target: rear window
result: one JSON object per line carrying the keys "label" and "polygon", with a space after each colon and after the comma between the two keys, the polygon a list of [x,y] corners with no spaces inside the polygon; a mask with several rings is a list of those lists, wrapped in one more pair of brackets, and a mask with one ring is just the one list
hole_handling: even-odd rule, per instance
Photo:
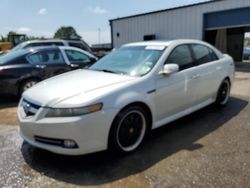
{"label": "rear window", "polygon": [[20,50],[16,51],[10,52],[1,56],[0,57],[0,65],[6,64],[8,62],[20,57],[21,56],[27,53],[27,50]]}
{"label": "rear window", "polygon": [[31,62],[33,64],[63,64],[65,63],[62,55],[60,51],[58,50],[48,50],[46,51],[38,52],[34,54],[30,55],[27,57],[30,63]]}
{"label": "rear window", "polygon": [[24,43],[21,43],[12,49],[11,51],[16,51],[24,48],[24,47],[26,43],[27,42],[22,42]]}

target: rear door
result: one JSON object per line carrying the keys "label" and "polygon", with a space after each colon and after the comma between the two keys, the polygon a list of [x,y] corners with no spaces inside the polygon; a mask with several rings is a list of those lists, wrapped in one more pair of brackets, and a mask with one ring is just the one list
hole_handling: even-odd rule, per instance
{"label": "rear door", "polygon": [[44,74],[44,78],[48,78],[65,72],[70,71],[71,69],[66,63],[60,50],[58,49],[50,49],[48,50],[44,50],[28,56],[28,60],[33,64],[35,65],[35,67],[42,70]]}
{"label": "rear door", "polygon": [[195,104],[199,104],[208,100],[211,100],[216,95],[218,87],[218,82],[221,78],[220,77],[220,72],[222,68],[219,62],[219,59],[212,49],[204,45],[198,44],[193,44],[192,43],[191,48],[193,52],[195,60],[195,63],[197,67],[195,73],[194,72],[194,77],[197,83],[197,85],[195,89],[194,102]]}

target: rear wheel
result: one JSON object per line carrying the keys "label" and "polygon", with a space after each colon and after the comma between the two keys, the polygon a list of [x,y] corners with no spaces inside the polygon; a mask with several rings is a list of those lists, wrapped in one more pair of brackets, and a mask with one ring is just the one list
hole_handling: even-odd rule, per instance
{"label": "rear wheel", "polygon": [[222,83],[218,91],[217,95],[216,104],[220,106],[225,106],[228,102],[230,95],[230,83],[228,79],[225,79]]}
{"label": "rear wheel", "polygon": [[24,92],[35,85],[36,84],[38,83],[38,80],[34,79],[31,79],[27,80],[23,82],[22,83],[19,90],[19,95],[22,95],[23,91]]}
{"label": "rear wheel", "polygon": [[145,136],[149,122],[148,120],[146,111],[141,107],[139,106],[131,106],[120,112],[115,119],[112,125],[111,130],[109,141],[109,149],[118,151],[118,152],[122,153],[126,153],[131,152],[138,148],[139,146],[142,142]]}

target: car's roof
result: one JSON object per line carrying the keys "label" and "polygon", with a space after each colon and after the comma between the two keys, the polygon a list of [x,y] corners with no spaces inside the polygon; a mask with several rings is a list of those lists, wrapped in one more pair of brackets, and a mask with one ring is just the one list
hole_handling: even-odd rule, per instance
{"label": "car's roof", "polygon": [[169,45],[171,41],[160,41],[154,40],[156,41],[147,41],[139,42],[129,43],[122,46],[145,46],[152,45],[167,46]]}
{"label": "car's roof", "polygon": [[28,44],[33,43],[48,43],[52,42],[50,43],[57,42],[67,42],[65,41],[69,42],[78,43],[83,43],[83,42],[82,40],[70,39],[43,39],[39,40],[35,40],[25,41],[24,43]]}
{"label": "car's roof", "polygon": [[29,51],[31,51],[38,50],[36,51],[40,50],[38,51],[43,50],[49,50],[58,49],[62,49],[66,50],[64,49],[73,50],[82,51],[86,52],[83,50],[75,47],[67,46],[39,46],[37,47],[33,47],[26,49]]}
{"label": "car's roof", "polygon": [[40,51],[45,50],[50,50],[59,49],[59,47],[57,46],[43,46],[39,47],[35,47],[27,48],[27,51],[34,51],[34,50],[38,51],[42,50]]}
{"label": "car's roof", "polygon": [[49,42],[47,43],[52,42],[63,42],[66,40],[58,39],[46,39],[44,40],[35,40],[25,41],[24,43],[28,44],[33,43],[40,43]]}
{"label": "car's roof", "polygon": [[205,43],[199,40],[189,39],[177,39],[175,40],[165,40],[167,41],[162,40],[158,40],[148,41],[138,42],[126,44],[123,46],[146,46],[150,45],[157,46],[168,46],[172,44],[190,43],[196,43],[203,44]]}

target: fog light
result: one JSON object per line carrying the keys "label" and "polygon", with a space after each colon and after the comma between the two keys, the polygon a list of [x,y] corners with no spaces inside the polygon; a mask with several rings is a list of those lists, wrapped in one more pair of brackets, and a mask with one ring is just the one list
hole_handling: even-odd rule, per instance
{"label": "fog light", "polygon": [[75,141],[71,140],[64,140],[64,144],[63,142],[64,146],[64,147],[69,148],[77,148],[78,147]]}

